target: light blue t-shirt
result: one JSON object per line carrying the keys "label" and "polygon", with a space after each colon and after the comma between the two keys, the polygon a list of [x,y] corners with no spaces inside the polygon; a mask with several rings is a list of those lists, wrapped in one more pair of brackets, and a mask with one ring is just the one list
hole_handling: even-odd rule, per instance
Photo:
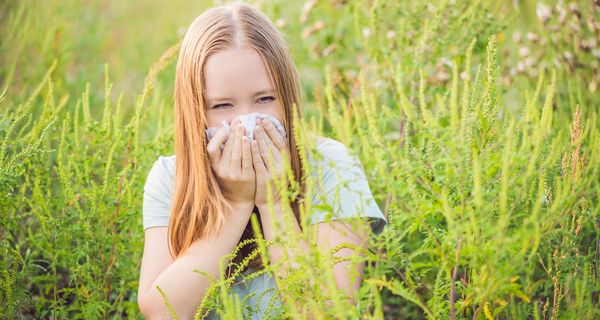
{"label": "light blue t-shirt", "polygon": [[[310,224],[322,222],[330,218],[334,220],[352,217],[368,217],[374,234],[380,234],[388,222],[373,198],[362,165],[356,156],[351,155],[347,147],[337,140],[323,137],[316,137],[316,151],[320,154],[315,157],[309,155],[308,160],[311,174],[317,181],[314,187],[312,198],[313,207],[310,218]],[[158,157],[148,174],[144,188],[143,205],[143,229],[154,227],[168,227],[175,176],[175,155],[166,157],[162,155]],[[240,274],[231,287],[234,294],[238,295],[240,302],[246,297],[244,310],[248,307],[254,310],[251,319],[262,319],[266,317],[265,311],[270,302],[279,307],[281,303],[276,292],[275,282],[270,273],[266,272],[244,282]],[[246,275],[256,271],[249,267],[244,273]],[[218,319],[215,315],[211,312],[209,319]],[[320,170],[322,179],[318,179]],[[256,294],[248,296],[251,292]]]}

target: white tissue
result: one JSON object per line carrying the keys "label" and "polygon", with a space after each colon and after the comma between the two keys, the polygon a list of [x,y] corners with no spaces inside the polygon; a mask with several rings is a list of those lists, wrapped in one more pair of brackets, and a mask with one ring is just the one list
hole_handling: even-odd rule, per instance
{"label": "white tissue", "polygon": [[[270,115],[255,112],[240,117],[241,123],[245,126],[246,130],[246,135],[251,142],[253,139],[254,129],[256,125],[256,119],[267,119],[271,121],[275,126],[278,131],[282,134],[284,138],[287,138],[286,132],[282,124],[274,117]],[[208,142],[214,136],[216,132],[220,127],[209,127],[205,130],[207,139]],[[221,123],[225,128],[229,136],[230,126],[224,119]]]}

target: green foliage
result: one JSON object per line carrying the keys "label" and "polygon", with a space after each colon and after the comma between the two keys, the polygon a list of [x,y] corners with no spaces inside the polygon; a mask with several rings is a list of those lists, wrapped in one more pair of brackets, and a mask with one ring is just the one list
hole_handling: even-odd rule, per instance
{"label": "green foliage", "polygon": [[[266,262],[270,245],[282,245],[298,256],[298,267],[279,283],[282,308],[269,301],[272,318],[313,313],[319,318],[484,319],[598,318],[598,234],[600,146],[599,113],[593,106],[595,92],[577,88],[579,73],[593,80],[593,73],[575,68],[566,73],[562,65],[539,69],[534,81],[504,81],[509,70],[501,52],[518,50],[504,41],[504,21],[516,15],[485,1],[438,1],[431,2],[345,1],[294,3],[279,1],[257,4],[274,20],[289,41],[300,72],[305,96],[304,115],[294,133],[301,150],[313,151],[307,131],[342,141],[361,160],[373,194],[390,223],[381,235],[372,237],[370,248],[352,262],[366,262],[358,306],[346,301],[336,286],[330,266],[343,261],[334,253],[353,246],[345,244],[324,255],[312,244],[305,253],[292,244],[304,239],[313,244],[314,229],[286,242],[263,240],[255,218],[251,218],[259,239],[240,243],[236,249],[256,241],[258,248],[239,265],[220,265],[235,270],[230,278],[213,279],[195,318],[214,312],[224,318],[239,318],[254,311],[228,291],[245,265],[257,254]],[[141,61],[137,46],[127,47],[121,60],[110,61],[96,51],[108,37],[89,14],[101,9],[98,1],[90,10],[69,2],[46,2],[41,9],[29,2],[6,2],[2,8],[2,51],[0,111],[0,318],[140,318],[137,302],[139,264],[143,248],[142,209],[143,184],[153,161],[161,154],[172,154],[172,77],[178,46],[174,24],[167,21],[159,42],[148,42]],[[36,28],[36,18],[47,9],[53,12],[45,28]],[[124,85],[128,72],[147,75],[136,77],[137,88]],[[105,5],[131,15],[135,8],[109,3]],[[277,264],[247,276],[248,280],[281,267]],[[120,27],[137,29],[150,22],[137,21]],[[83,12],[89,16],[77,25],[73,17]],[[81,48],[85,54],[77,58],[72,48]],[[28,59],[44,67],[27,68]],[[189,21],[195,14],[174,16]],[[270,291],[255,294],[265,300]],[[309,202],[303,209],[304,215],[312,209]],[[211,276],[202,270],[193,270],[201,276]],[[116,51],[117,42],[105,45]]]}

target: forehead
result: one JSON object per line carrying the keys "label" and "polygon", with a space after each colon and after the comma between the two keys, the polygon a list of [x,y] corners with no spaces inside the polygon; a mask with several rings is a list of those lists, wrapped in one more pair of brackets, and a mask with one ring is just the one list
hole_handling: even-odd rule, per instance
{"label": "forehead", "polygon": [[252,48],[246,46],[244,47],[235,47],[219,51],[211,55],[208,59],[205,65],[205,94],[207,99],[222,98],[232,98],[237,95],[273,88],[268,72],[267,68],[258,52]]}

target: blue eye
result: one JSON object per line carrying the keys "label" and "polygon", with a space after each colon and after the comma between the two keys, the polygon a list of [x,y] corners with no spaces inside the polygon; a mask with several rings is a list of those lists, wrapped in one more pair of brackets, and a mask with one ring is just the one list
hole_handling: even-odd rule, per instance
{"label": "blue eye", "polygon": [[[264,96],[266,97],[261,97],[259,100],[259,102],[265,103],[270,102],[275,100],[276,98],[272,96]],[[269,99],[267,100],[262,100],[264,99]]]}

